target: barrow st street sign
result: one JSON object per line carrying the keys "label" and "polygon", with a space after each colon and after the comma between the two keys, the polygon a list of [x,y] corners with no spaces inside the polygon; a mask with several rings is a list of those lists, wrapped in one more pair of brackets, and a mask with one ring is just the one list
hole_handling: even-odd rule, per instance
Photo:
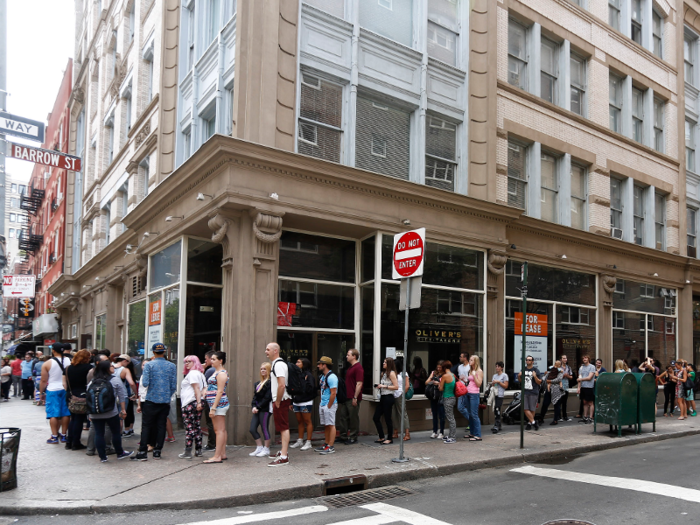
{"label": "barrow st street sign", "polygon": [[54,151],[14,143],[10,143],[10,157],[28,161],[48,166],[77,172],[81,171],[81,158]]}
{"label": "barrow st street sign", "polygon": [[0,133],[17,136],[43,143],[45,139],[45,126],[43,122],[36,121],[1,111],[0,112]]}

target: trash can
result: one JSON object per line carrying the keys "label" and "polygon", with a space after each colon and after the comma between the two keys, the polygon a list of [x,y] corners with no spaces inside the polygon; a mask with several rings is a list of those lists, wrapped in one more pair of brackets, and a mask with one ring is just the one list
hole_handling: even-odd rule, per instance
{"label": "trash can", "polygon": [[638,410],[637,433],[641,433],[641,425],[644,423],[653,423],[653,432],[655,432],[656,412],[656,403],[657,389],[654,375],[649,373],[634,373],[638,386]]}
{"label": "trash can", "polygon": [[638,386],[637,381],[632,373],[601,373],[598,378],[595,385],[594,432],[597,432],[597,423],[610,425],[610,431],[613,432],[613,426],[617,426],[618,436],[622,437],[622,425],[636,425],[638,417]]}
{"label": "trash can", "polygon": [[0,428],[0,492],[13,489],[17,487],[17,460],[21,433],[21,429],[17,428]]}

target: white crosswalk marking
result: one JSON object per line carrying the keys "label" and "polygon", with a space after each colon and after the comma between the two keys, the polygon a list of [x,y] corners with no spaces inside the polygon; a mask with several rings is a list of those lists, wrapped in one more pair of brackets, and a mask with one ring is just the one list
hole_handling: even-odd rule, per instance
{"label": "white crosswalk marking", "polygon": [[349,520],[340,522],[334,522],[328,525],[383,525],[397,521],[394,519],[386,516],[380,515],[376,515],[374,516],[368,516]]}
{"label": "white crosswalk marking", "polygon": [[530,466],[526,466],[510,470],[515,472],[560,480],[592,484],[641,492],[675,498],[700,504],[700,490],[689,489],[682,487],[648,481],[596,475],[577,472],[569,472],[560,470]]}
{"label": "white crosswalk marking", "polygon": [[362,505],[361,508],[376,512],[391,519],[392,520],[384,523],[398,521],[408,523],[412,525],[450,525],[449,523],[435,519],[413,511],[383,503],[372,503],[374,504]]}
{"label": "white crosswalk marking", "polygon": [[299,516],[328,511],[328,507],[318,505],[289,510],[233,517],[210,521],[203,521],[182,525],[237,525],[264,521]]}

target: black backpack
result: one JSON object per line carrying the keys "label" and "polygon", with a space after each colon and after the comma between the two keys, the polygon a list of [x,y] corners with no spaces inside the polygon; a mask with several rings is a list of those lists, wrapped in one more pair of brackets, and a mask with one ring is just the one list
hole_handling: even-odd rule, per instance
{"label": "black backpack", "polygon": [[296,396],[305,395],[307,389],[306,382],[304,378],[304,372],[302,369],[291,363],[284,363],[282,364],[288,368],[288,372],[286,380],[286,392],[293,398]]}
{"label": "black backpack", "polygon": [[105,414],[111,412],[114,408],[116,403],[116,399],[113,386],[109,380],[105,379],[94,379],[91,383],[86,392],[86,400],[87,410],[89,414]]}

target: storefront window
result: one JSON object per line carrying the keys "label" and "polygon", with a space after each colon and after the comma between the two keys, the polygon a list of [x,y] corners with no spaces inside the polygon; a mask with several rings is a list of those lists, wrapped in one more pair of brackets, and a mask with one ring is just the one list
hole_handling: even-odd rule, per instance
{"label": "storefront window", "polygon": [[663,366],[668,366],[672,360],[676,359],[676,318],[660,316],[650,316],[650,321],[648,335],[648,356],[654,358],[658,365],[663,370]]}
{"label": "storefront window", "polygon": [[[511,383],[509,386],[510,390],[519,388],[516,371],[519,371],[521,367],[521,358],[522,350],[521,346],[515,348],[515,312],[522,312],[522,301],[518,300],[508,299],[506,302],[506,313],[505,354],[505,363],[506,367],[505,371],[508,375]],[[554,318],[553,317],[554,305],[545,303],[536,302],[527,300],[527,313],[547,315],[547,335],[546,356],[545,365],[541,365],[543,356],[534,355],[537,366],[542,373],[554,361],[553,356],[553,344],[555,336],[555,332],[553,329]],[[573,371],[574,365],[570,364]]]}
{"label": "storefront window", "polygon": [[374,279],[375,263],[375,253],[376,243],[375,236],[362,241],[362,251],[361,282],[366,282]]}
{"label": "storefront window", "polygon": [[[528,264],[528,299],[537,299],[584,305],[595,306],[596,295],[595,290],[595,275],[582,273],[561,269],[532,264]],[[521,262],[509,260],[506,266],[506,295],[511,297],[520,296],[521,280]]]}
{"label": "storefront window", "polygon": [[700,364],[700,297],[694,295],[693,300],[693,308],[692,312],[693,324],[693,363]]}
{"label": "storefront window", "polygon": [[158,343],[162,343],[163,333],[162,294],[159,292],[149,296],[148,300],[147,323],[147,334],[146,357],[150,357],[153,355],[151,351],[153,344]]}
{"label": "storefront window", "polygon": [[373,392],[373,383],[374,339],[374,284],[361,287],[362,306],[361,315],[361,360],[364,372],[363,393],[371,396]]}
{"label": "storefront window", "polygon": [[223,250],[222,245],[198,239],[188,238],[188,252],[187,281],[213,284],[222,285],[222,270],[221,266],[223,257]]}
{"label": "storefront window", "polygon": [[171,361],[176,361],[178,357],[179,312],[180,306],[180,291],[179,287],[174,287],[163,291],[164,303],[164,323],[163,342],[166,346],[166,358]]}
{"label": "storefront window", "polygon": [[567,355],[568,364],[576,376],[579,368],[582,364],[582,356],[587,355],[594,361],[596,353],[596,310],[575,306],[558,305],[556,309],[556,330],[555,334],[556,342],[556,359],[560,359],[561,355]]}
{"label": "storefront window", "polygon": [[146,307],[146,301],[144,300],[129,305],[128,326],[128,341],[127,346],[128,350],[128,354],[134,356],[139,355],[143,355],[145,346]]}
{"label": "storefront window", "polygon": [[279,279],[278,326],[314,327],[319,328],[354,329],[354,286],[343,286],[304,281],[296,281]]}
{"label": "storefront window", "polygon": [[151,264],[149,274],[149,283],[151,291],[179,282],[180,278],[181,264],[181,241],[172,245],[151,257]]}
{"label": "storefront window", "polygon": [[279,275],[284,277],[308,279],[348,283],[355,283],[355,242],[328,237],[315,236],[294,232],[284,231],[280,240],[279,269]]}
{"label": "storefront window", "polygon": [[96,316],[95,321],[95,348],[99,350],[105,349],[106,343],[106,320],[107,316],[106,313],[101,315]]}
{"label": "storefront window", "polygon": [[639,365],[646,358],[646,315],[642,314],[626,312],[613,311],[613,362],[619,359],[626,361],[628,365],[632,368]]}
{"label": "storefront window", "polygon": [[186,350],[185,355],[196,355],[202,363],[206,352],[220,350],[221,332],[221,320],[222,288],[200,286],[188,284],[187,288],[186,335]]}
{"label": "storefront window", "polygon": [[675,315],[676,295],[676,290],[655,285],[618,279],[613,297],[613,308],[617,309],[644,312],[657,313],[671,315]]}

